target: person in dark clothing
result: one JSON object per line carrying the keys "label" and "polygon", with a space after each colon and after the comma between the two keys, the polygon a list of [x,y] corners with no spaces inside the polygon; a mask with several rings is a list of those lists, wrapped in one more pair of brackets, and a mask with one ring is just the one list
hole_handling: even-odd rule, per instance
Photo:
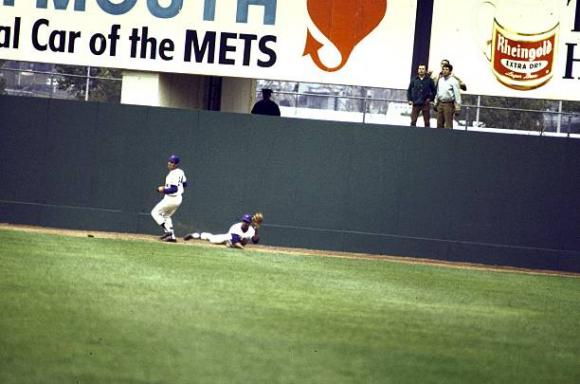
{"label": "person in dark clothing", "polygon": [[411,118],[411,126],[416,126],[419,114],[419,112],[422,112],[424,120],[425,127],[430,127],[430,103],[434,98],[436,94],[436,88],[433,79],[427,75],[427,70],[426,65],[420,64],[417,71],[417,75],[410,83],[407,92],[407,97],[409,105],[412,105]]}
{"label": "person in dark clothing", "polygon": [[279,107],[275,102],[270,99],[272,94],[272,89],[262,89],[262,100],[256,102],[251,111],[252,114],[268,115],[275,116],[280,116],[281,114]]}

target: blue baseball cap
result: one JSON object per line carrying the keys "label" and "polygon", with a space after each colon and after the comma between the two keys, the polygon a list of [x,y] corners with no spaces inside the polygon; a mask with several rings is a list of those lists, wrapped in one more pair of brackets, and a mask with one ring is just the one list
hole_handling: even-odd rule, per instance
{"label": "blue baseball cap", "polygon": [[252,215],[248,214],[244,214],[241,219],[243,222],[247,223],[251,223],[252,221]]}
{"label": "blue baseball cap", "polygon": [[174,164],[179,164],[180,160],[179,156],[175,155],[171,155],[168,160],[170,162]]}

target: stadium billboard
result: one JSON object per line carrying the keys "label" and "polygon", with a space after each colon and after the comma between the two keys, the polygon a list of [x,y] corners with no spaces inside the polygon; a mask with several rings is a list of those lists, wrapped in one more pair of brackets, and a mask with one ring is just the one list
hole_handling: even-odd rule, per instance
{"label": "stadium billboard", "polygon": [[575,0],[435,0],[434,4],[429,67],[438,69],[440,60],[448,59],[454,67],[454,72],[466,83],[469,93],[485,95],[548,99],[580,100],[580,4]]}
{"label": "stadium billboard", "polygon": [[391,88],[406,88],[412,59],[416,6],[414,0],[347,0],[0,0],[0,59],[23,61],[120,68],[143,71],[164,72],[356,85]]}

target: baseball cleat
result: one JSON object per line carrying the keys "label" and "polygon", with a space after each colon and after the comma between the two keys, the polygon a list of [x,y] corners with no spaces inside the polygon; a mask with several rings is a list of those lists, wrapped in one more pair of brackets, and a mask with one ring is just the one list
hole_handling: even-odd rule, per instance
{"label": "baseball cleat", "polygon": [[167,242],[175,243],[178,241],[174,238],[166,238],[166,239],[162,241]]}
{"label": "baseball cleat", "polygon": [[200,234],[196,232],[189,234],[184,237],[184,241],[185,240],[200,239]]}
{"label": "baseball cleat", "polygon": [[164,240],[172,236],[171,232],[168,232],[164,233],[162,236],[161,235],[159,239],[162,240]]}

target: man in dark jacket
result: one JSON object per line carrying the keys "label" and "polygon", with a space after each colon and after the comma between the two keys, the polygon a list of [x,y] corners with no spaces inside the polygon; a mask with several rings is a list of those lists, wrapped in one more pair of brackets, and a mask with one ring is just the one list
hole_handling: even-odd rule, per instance
{"label": "man in dark jacket", "polygon": [[253,107],[251,113],[256,114],[276,116],[280,116],[281,114],[279,107],[275,102],[270,99],[272,94],[272,89],[262,89],[262,100],[258,101]]}
{"label": "man in dark jacket", "polygon": [[407,92],[408,103],[412,105],[411,118],[411,126],[415,126],[420,112],[423,114],[424,122],[425,127],[430,127],[430,102],[433,100],[436,93],[436,88],[433,79],[427,75],[427,70],[426,65],[420,64],[417,71],[417,75],[410,83]]}

